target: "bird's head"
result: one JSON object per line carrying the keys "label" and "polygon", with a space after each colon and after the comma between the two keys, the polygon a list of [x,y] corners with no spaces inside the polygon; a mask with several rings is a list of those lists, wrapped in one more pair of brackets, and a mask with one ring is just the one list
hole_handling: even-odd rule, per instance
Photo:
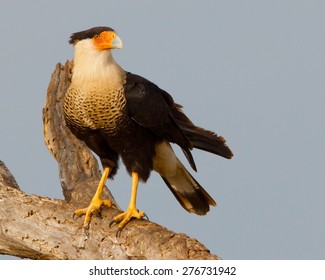
{"label": "bird's head", "polygon": [[120,49],[123,47],[121,39],[117,35],[113,29],[109,27],[96,27],[83,31],[77,32],[72,34],[70,38],[69,43],[75,46],[81,42],[82,42],[90,46],[99,51],[115,49]]}
{"label": "bird's head", "polygon": [[[73,33],[70,38],[69,43],[73,44],[75,51],[73,60],[74,64],[72,81],[84,85],[91,84],[90,81],[96,81],[105,84],[106,88],[108,86],[116,87],[116,85],[120,85],[124,80],[124,71],[115,61],[111,53],[112,49],[122,49],[122,42],[113,29],[109,27],[95,27],[84,31]],[[107,81],[110,81],[110,85],[107,85]]]}

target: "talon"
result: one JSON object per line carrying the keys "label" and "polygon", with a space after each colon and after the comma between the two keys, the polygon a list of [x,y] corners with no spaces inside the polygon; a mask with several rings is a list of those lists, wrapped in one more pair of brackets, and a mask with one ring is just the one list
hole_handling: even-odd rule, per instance
{"label": "talon", "polygon": [[109,227],[110,227],[114,224],[116,224],[115,220],[114,219],[109,223]]}
{"label": "talon", "polygon": [[120,238],[121,233],[123,229],[124,228],[119,228],[116,233],[116,238]]}
{"label": "talon", "polygon": [[143,218],[147,218],[145,219],[149,221],[150,220],[148,216],[146,214],[145,212]]}
{"label": "talon", "polygon": [[77,216],[75,212],[74,211],[72,218],[75,222],[76,219],[76,215]]}
{"label": "talon", "polygon": [[77,209],[74,213],[74,216],[80,216],[85,215],[84,223],[83,225],[85,228],[88,227],[91,219],[92,214],[96,213],[100,213],[100,208],[104,205],[109,207],[110,205],[111,207],[111,202],[107,200],[102,200],[96,197],[94,197],[91,202],[89,206],[86,208],[81,209]]}
{"label": "talon", "polygon": [[124,227],[132,218],[141,219],[145,216],[144,212],[138,210],[134,208],[128,208],[126,211],[118,215],[113,218],[113,221],[118,224],[119,229],[122,230]]}

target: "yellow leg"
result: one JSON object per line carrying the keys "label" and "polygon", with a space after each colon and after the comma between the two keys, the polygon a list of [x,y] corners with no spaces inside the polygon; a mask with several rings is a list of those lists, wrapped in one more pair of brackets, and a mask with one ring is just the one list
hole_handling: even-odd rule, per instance
{"label": "yellow leg", "polygon": [[92,213],[99,210],[102,205],[109,207],[111,206],[111,202],[108,200],[101,200],[100,197],[104,187],[106,181],[108,177],[110,172],[110,168],[106,167],[105,167],[101,178],[95,194],[93,197],[89,206],[85,208],[81,209],[77,209],[74,214],[79,216],[84,215],[85,215],[84,223],[83,226],[88,229],[91,218]]}
{"label": "yellow leg", "polygon": [[139,178],[137,173],[136,172],[132,172],[132,188],[130,202],[128,208],[125,212],[118,215],[113,218],[113,222],[118,223],[118,226],[121,230],[132,218],[141,219],[145,216],[145,213],[141,211],[138,211],[136,207],[136,200],[138,184]]}

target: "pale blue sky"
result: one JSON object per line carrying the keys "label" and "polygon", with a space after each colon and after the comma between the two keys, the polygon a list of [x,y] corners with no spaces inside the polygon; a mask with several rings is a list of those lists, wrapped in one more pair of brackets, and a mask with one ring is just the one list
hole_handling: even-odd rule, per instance
{"label": "pale blue sky", "polygon": [[[74,55],[68,40],[71,33],[99,25],[107,25],[116,29],[124,44],[124,50],[113,52],[116,59],[124,69],[144,76],[169,92],[196,124],[225,136],[235,155],[231,162],[200,151],[194,151],[198,172],[194,176],[219,204],[207,216],[201,217],[188,213],[180,207],[160,177],[153,174],[146,185],[140,185],[138,208],[146,212],[152,221],[159,223],[177,232],[182,232],[198,239],[214,253],[225,259],[325,259],[325,253],[325,187],[325,128],[324,124],[325,84],[325,1],[251,1],[184,1],[52,1],[39,1],[9,1],[1,4],[0,15],[1,43],[0,48],[1,73],[0,78],[0,159],[5,162],[25,192],[62,199],[56,163],[44,146],[42,127],[42,110],[50,77],[57,62],[63,63]],[[122,165],[113,183],[108,184],[119,204],[125,209],[129,199],[131,182]]]}

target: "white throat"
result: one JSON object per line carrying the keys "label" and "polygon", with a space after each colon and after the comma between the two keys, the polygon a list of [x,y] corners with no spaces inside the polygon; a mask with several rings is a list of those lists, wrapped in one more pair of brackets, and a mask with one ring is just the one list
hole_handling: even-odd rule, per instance
{"label": "white throat", "polygon": [[116,62],[112,56],[111,51],[108,50],[106,51],[97,50],[93,44],[92,39],[87,39],[79,41],[75,45],[75,52],[73,61],[74,63],[72,78],[72,83],[77,83],[81,86],[82,83],[83,85],[90,84],[99,84],[111,87],[110,86],[114,87],[122,85],[124,81],[125,72]]}

